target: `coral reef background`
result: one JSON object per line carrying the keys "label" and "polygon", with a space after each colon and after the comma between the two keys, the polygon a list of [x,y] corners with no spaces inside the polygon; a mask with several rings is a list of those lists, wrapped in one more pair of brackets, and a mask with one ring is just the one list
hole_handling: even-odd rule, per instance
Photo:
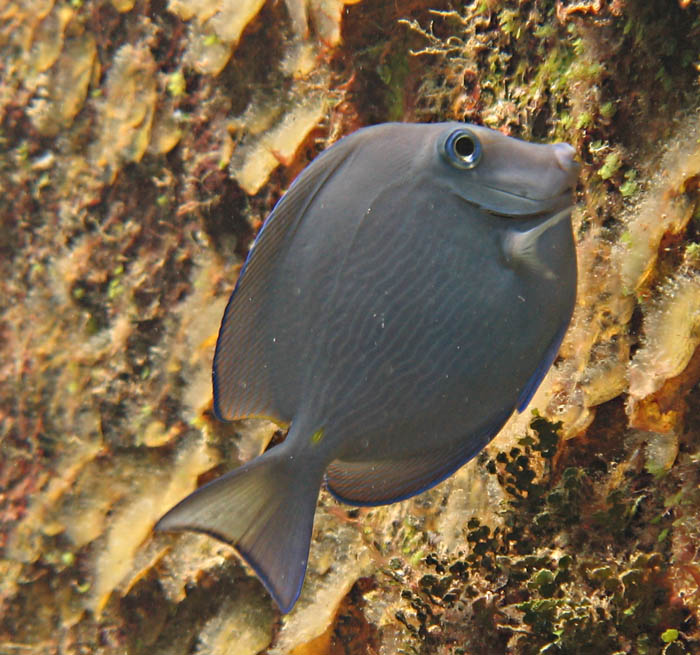
{"label": "coral reef background", "polygon": [[[700,4],[695,0],[269,0],[0,0],[0,653],[350,654],[685,654],[700,652],[700,205],[700,45]],[[583,165],[575,214],[580,273],[578,306],[559,358],[527,412],[515,418],[481,456],[429,493],[385,508],[342,507],[322,492],[305,591],[295,611],[282,619],[261,586],[228,546],[201,535],[151,535],[158,516],[198,485],[249,459],[284,436],[262,420],[222,425],[211,416],[210,362],[221,314],[257,228],[296,174],[323,148],[360,126],[388,120],[429,121],[450,119],[478,122],[525,139],[572,142]]]}

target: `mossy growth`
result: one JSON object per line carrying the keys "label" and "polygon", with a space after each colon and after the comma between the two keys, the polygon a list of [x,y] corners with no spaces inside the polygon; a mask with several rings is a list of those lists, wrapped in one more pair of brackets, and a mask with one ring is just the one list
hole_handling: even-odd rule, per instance
{"label": "mossy growth", "polygon": [[620,477],[591,465],[561,466],[563,446],[559,441],[559,427],[536,414],[531,423],[531,433],[520,439],[518,446],[489,458],[485,466],[505,492],[507,501],[502,508],[502,523],[493,528],[474,516],[465,524],[463,548],[455,552],[431,553],[423,559],[414,576],[415,582],[402,590],[403,607],[396,612],[396,618],[405,628],[411,646],[419,653],[457,652],[455,644],[465,653],[532,655],[546,653],[581,655],[604,653],[694,653],[700,644],[691,635],[694,628],[692,615],[673,592],[668,573],[669,551],[660,535],[674,528],[665,513],[662,489],[642,489],[648,475],[644,472]]}

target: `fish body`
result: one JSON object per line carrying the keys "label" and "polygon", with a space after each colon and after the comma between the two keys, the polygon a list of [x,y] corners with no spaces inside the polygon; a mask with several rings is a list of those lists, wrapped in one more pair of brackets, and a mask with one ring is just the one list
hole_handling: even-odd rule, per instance
{"label": "fish body", "polygon": [[246,261],[222,321],[213,367],[215,414],[225,420],[261,415],[290,426],[285,442],[194,493],[161,518],[158,529],[191,529],[210,533],[235,546],[260,577],[283,612],[295,604],[303,582],[318,491],[324,479],[330,491],[343,502],[372,506],[407,498],[439,483],[476,454],[493,438],[515,410],[524,410],[555,357],[573,312],[576,286],[576,262],[570,215],[577,170],[571,146],[528,144],[483,127],[457,123],[388,124],[362,129],[329,148],[301,173],[265,222]]}

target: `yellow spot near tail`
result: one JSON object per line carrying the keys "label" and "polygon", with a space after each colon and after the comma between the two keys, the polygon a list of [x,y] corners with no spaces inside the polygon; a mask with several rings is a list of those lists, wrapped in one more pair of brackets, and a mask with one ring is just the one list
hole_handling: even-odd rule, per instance
{"label": "yellow spot near tail", "polygon": [[318,430],[313,433],[310,440],[312,444],[317,444],[323,439],[324,433],[324,428],[319,428]]}

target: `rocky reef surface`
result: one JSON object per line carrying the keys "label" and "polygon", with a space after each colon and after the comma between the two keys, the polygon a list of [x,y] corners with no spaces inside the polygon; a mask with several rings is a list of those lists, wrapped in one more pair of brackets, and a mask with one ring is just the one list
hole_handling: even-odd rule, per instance
{"label": "rocky reef surface", "polygon": [[[445,0],[170,0],[0,0],[0,595],[0,654],[293,654],[692,654],[700,651],[700,211],[700,101],[698,91],[700,4],[695,0],[480,0],[462,3]],[[529,140],[572,142],[583,165],[574,216],[580,269],[578,306],[559,358],[526,412],[515,417],[486,451],[449,480],[416,498],[386,507],[355,509],[321,495],[305,589],[295,610],[284,618],[231,548],[200,534],[152,535],[152,527],[161,514],[197,486],[251,458],[283,435],[263,420],[221,424],[211,416],[211,361],[219,320],[255,231],[295,175],[326,146],[362,125],[389,120],[428,121],[451,119],[477,122]]]}

